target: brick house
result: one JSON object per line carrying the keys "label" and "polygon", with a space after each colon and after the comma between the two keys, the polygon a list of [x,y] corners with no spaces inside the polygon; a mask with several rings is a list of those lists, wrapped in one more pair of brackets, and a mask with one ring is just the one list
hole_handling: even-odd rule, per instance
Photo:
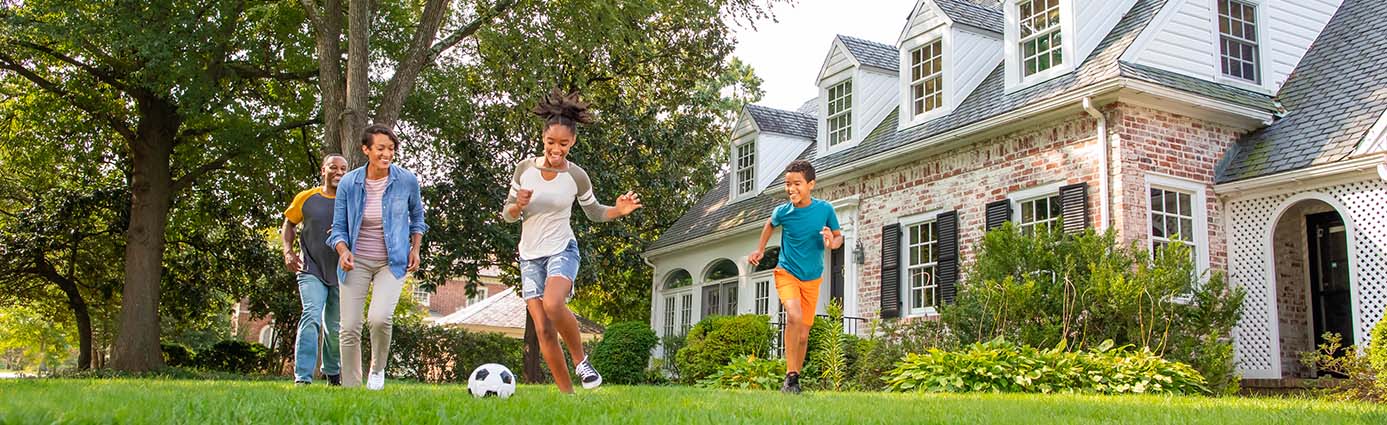
{"label": "brick house", "polygon": [[819,95],[794,112],[749,105],[742,111],[731,135],[727,175],[643,254],[653,266],[651,326],[663,335],[682,333],[702,317],[715,314],[773,314],[778,302],[768,266],[752,267],[745,261],[772,209],[785,201],[780,173],[795,158],[810,160],[819,174],[815,195],[834,204],[845,235],[844,249],[829,252],[821,305],[830,298],[842,299],[847,317],[874,318],[931,317],[939,304],[952,302],[961,270],[984,231],[1008,220],[1026,228],[1062,220],[1067,230],[1114,229],[1123,242],[1156,246],[1178,239],[1193,246],[1198,269],[1222,271],[1248,292],[1243,317],[1234,331],[1237,361],[1246,378],[1276,379],[1310,376],[1295,360],[1324,330],[1339,332],[1361,345],[1387,303],[1387,57],[1387,42],[1387,2],[1367,0],[919,0],[892,46],[840,35],[831,42],[817,80]]}

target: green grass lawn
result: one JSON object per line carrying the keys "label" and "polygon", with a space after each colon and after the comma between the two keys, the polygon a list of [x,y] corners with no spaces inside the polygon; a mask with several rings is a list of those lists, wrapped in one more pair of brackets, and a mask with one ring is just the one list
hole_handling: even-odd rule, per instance
{"label": "green grass lawn", "polygon": [[573,396],[562,396],[551,386],[522,386],[511,399],[473,399],[461,385],[431,385],[390,382],[382,393],[316,386],[297,389],[286,381],[98,380],[0,380],[0,423],[316,423],[662,423],[771,423],[775,424],[948,423],[1043,424],[1047,423],[1162,424],[1208,423],[1289,424],[1387,424],[1387,406],[1300,399],[1135,396],[886,394],[882,393],[810,393],[795,397],[772,392],[724,391],[677,387],[639,387],[607,386]]}

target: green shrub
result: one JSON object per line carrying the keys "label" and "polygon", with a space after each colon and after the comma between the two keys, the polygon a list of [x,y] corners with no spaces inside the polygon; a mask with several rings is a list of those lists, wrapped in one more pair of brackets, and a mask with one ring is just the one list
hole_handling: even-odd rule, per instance
{"label": "green shrub", "polygon": [[238,340],[222,340],[208,349],[198,353],[195,357],[197,366],[209,370],[246,374],[250,374],[263,372],[269,365],[270,352],[268,348],[260,344]]}
{"label": "green shrub", "polygon": [[662,357],[655,359],[654,365],[658,371],[664,376],[674,380],[679,380],[680,372],[678,365],[677,356],[678,352],[686,345],[686,335],[667,335],[661,339],[661,347]]}
{"label": "green shrub", "polygon": [[708,377],[697,382],[696,386],[707,388],[767,390],[778,389],[782,385],[786,370],[785,360],[781,359],[773,359],[759,358],[755,356],[742,356],[733,359],[730,363],[721,367],[714,373]]}
{"label": "green shrub", "polygon": [[888,388],[893,391],[958,392],[1009,392],[1042,393],[1066,392],[1112,394],[1208,394],[1209,390],[1203,377],[1187,365],[1162,359],[1146,350],[1136,351],[1129,348],[1112,349],[1110,340],[1091,351],[1066,351],[1064,345],[1044,351],[998,339],[990,342],[969,344],[960,351],[930,350],[923,354],[909,354],[887,377]]}
{"label": "green shrub", "polygon": [[[462,328],[443,326],[430,326],[416,320],[404,320],[393,325],[390,360],[387,364],[387,373],[393,379],[408,379],[432,383],[464,383],[476,367],[488,363],[496,363],[506,366],[519,376],[523,374],[523,341],[497,333],[486,333],[470,332]],[[369,364],[369,338],[363,338],[363,365]]]}
{"label": "green shrub", "polygon": [[909,320],[875,321],[869,326],[868,337],[857,342],[855,351],[859,354],[853,368],[851,387],[855,389],[869,391],[885,389],[884,377],[908,353],[923,353],[932,348],[948,350],[957,347],[957,341],[940,320]]}
{"label": "green shrub", "polygon": [[1326,387],[1333,398],[1348,400],[1360,400],[1379,401],[1387,399],[1387,391],[1383,391],[1382,384],[1378,378],[1384,376],[1381,370],[1374,368],[1371,347],[1366,354],[1359,347],[1352,345],[1342,346],[1342,336],[1337,333],[1327,332],[1323,335],[1324,343],[1319,344],[1316,351],[1301,353],[1301,363],[1325,374],[1322,378],[1331,377],[1332,379]]}
{"label": "green shrub", "polygon": [[678,365],[680,381],[689,384],[693,384],[711,375],[735,358],[750,355],[765,358],[775,334],[766,315],[742,315],[740,316],[711,316],[697,323],[688,333],[685,347],[678,351],[676,358]]}
{"label": "green shrub", "polygon": [[1368,356],[1369,365],[1373,372],[1378,391],[1387,395],[1387,314],[1375,324],[1370,333]]}
{"label": "green shrub", "polygon": [[186,345],[178,343],[165,343],[161,345],[161,350],[165,364],[170,367],[191,367],[195,366],[195,352]]}
{"label": "green shrub", "polygon": [[591,355],[593,366],[602,373],[604,381],[619,384],[640,384],[646,381],[645,371],[650,358],[651,351],[659,341],[655,333],[646,322],[620,322],[607,327],[602,339],[595,347]]}
{"label": "green shrub", "polygon": [[964,344],[1002,338],[1035,347],[1065,346],[1078,351],[1110,339],[1120,346],[1132,345],[1174,361],[1187,363],[1211,379],[1211,384],[1218,392],[1236,391],[1237,378],[1232,357],[1231,329],[1237,322],[1245,294],[1242,289],[1229,285],[1219,272],[1199,277],[1191,260],[1190,248],[1177,243],[1152,254],[1140,246],[1120,247],[1114,232],[1067,235],[1040,227],[1030,235],[1010,224],[986,234],[975,250],[978,254],[968,268],[954,304],[941,307],[942,319]]}
{"label": "green shrub", "polygon": [[833,300],[826,311],[829,318],[818,318],[811,328],[806,353],[806,363],[800,375],[817,380],[818,386],[814,389],[841,391],[848,388],[852,365],[856,359],[857,337],[843,333],[841,304],[837,300]]}

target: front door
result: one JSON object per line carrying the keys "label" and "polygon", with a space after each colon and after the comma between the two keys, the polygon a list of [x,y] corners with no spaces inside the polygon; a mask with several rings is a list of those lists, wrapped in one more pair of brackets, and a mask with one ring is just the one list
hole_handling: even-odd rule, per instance
{"label": "front door", "polygon": [[845,284],[844,277],[844,249],[842,247],[830,251],[830,300],[837,300],[841,303],[843,301]]}
{"label": "front door", "polygon": [[1327,332],[1341,334],[1343,346],[1354,344],[1347,243],[1345,226],[1341,217],[1335,212],[1307,215],[1307,222],[1309,242],[1309,260],[1312,308],[1316,345],[1324,343],[1323,335]]}

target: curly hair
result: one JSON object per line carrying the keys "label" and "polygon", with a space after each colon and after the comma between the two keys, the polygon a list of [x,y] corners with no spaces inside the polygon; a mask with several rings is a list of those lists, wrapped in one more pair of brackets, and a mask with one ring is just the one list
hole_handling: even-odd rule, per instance
{"label": "curly hair", "polygon": [[815,170],[809,161],[803,160],[794,160],[785,168],[785,173],[789,173],[793,172],[797,173],[801,173],[806,182],[811,182],[815,181]]}
{"label": "curly hair", "polygon": [[562,125],[575,132],[578,124],[590,124],[596,119],[589,109],[589,103],[581,101],[578,92],[565,93],[556,88],[552,90],[530,111],[543,119],[545,119],[545,130],[554,125]]}

